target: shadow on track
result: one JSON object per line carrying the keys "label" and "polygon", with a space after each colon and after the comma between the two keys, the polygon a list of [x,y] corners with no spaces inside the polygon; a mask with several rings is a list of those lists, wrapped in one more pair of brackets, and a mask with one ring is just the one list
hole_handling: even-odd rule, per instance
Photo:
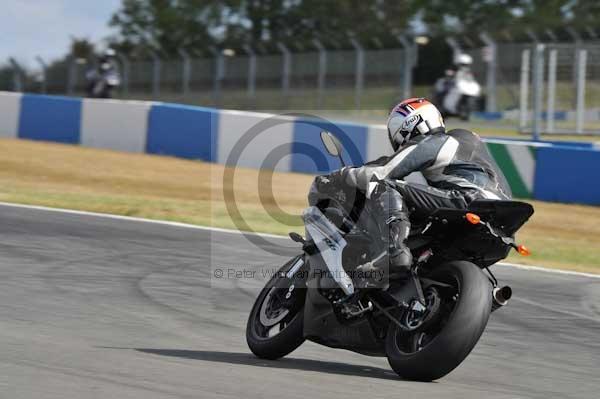
{"label": "shadow on track", "polygon": [[214,362],[255,366],[262,367],[322,372],[332,374],[345,375],[374,378],[399,381],[400,379],[393,371],[375,367],[354,365],[335,362],[294,358],[286,358],[275,361],[260,359],[248,353],[191,350],[163,349],[139,348],[131,348],[137,351],[151,354]]}

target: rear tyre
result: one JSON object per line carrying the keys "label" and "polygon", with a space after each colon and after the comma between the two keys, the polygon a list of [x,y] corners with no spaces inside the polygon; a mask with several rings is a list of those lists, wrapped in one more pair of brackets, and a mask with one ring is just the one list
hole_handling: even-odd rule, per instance
{"label": "rear tyre", "polygon": [[[303,313],[306,288],[298,279],[288,279],[285,274],[303,255],[294,258],[284,265],[267,283],[260,293],[254,304],[247,322],[246,335],[247,343],[251,351],[258,357],[266,359],[278,359],[292,352],[304,342],[303,329]],[[292,284],[296,285],[290,293],[290,288]],[[286,298],[288,291],[290,296]]]}
{"label": "rear tyre", "polygon": [[450,285],[454,288],[438,288],[441,299],[440,312],[438,322],[410,333],[391,322],[386,337],[386,354],[390,365],[395,372],[402,377],[413,380],[430,381],[443,377],[457,367],[467,356],[475,346],[486,327],[491,310],[491,284],[481,270],[470,262],[459,261],[446,264],[433,272],[429,278]]}

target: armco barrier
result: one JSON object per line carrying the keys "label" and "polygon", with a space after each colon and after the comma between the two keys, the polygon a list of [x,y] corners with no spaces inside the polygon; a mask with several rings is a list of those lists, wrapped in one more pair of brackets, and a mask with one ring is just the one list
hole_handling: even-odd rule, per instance
{"label": "armco barrier", "polygon": [[[0,137],[6,137],[53,141],[124,151],[160,154],[252,168],[262,168],[305,173],[325,172],[338,167],[338,162],[327,155],[320,142],[319,133],[323,129],[335,132],[344,144],[346,163],[355,165],[391,153],[384,125],[370,126],[347,123],[336,123],[305,115],[276,115],[150,102],[88,99],[0,92]],[[587,143],[570,143],[566,145],[549,142],[536,143],[505,139],[485,139],[490,152],[505,174],[516,197],[591,204],[600,204],[600,188],[596,171],[600,170],[600,150]]]}

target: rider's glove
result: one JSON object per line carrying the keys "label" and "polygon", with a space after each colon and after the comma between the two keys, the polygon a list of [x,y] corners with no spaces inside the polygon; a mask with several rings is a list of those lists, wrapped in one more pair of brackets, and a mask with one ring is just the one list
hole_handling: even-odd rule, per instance
{"label": "rider's glove", "polygon": [[346,186],[348,173],[352,168],[353,167],[348,167],[346,166],[342,168],[331,173],[328,177],[332,182],[332,184],[339,188],[342,188]]}
{"label": "rider's glove", "polygon": [[332,191],[334,187],[333,180],[330,176],[331,175],[320,175],[315,178],[316,185],[319,192],[326,193]]}
{"label": "rider's glove", "polygon": [[342,184],[343,184],[344,178],[344,168],[337,170],[328,175],[328,177],[334,185],[338,186]]}
{"label": "rider's glove", "polygon": [[316,180],[317,184],[317,187],[320,192],[333,192],[338,189],[342,188],[344,183],[344,172],[346,168],[342,168],[342,169],[335,171],[328,175],[317,176]]}

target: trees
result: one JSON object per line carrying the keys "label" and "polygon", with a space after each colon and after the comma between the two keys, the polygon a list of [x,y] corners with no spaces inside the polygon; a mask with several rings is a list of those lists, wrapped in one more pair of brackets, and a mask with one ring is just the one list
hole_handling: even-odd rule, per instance
{"label": "trees", "polygon": [[179,48],[203,48],[214,41],[214,36],[221,22],[222,12],[225,2],[197,0],[123,0],[121,8],[112,17],[109,24],[117,28],[120,33],[115,45],[129,50],[144,47],[159,49],[167,55],[175,55]]}
{"label": "trees", "polygon": [[314,37],[336,40],[347,37],[349,31],[353,31],[360,40],[367,42],[377,37],[385,41],[396,40],[389,35],[392,30],[404,30],[416,10],[411,7],[412,1],[378,0],[374,1],[354,0],[222,0],[218,1],[196,0],[123,0],[121,8],[112,17],[110,25],[116,27],[119,33],[115,46],[128,50],[138,47],[158,48],[168,55],[176,54],[178,48],[203,49],[212,44],[239,47],[244,43],[273,42],[281,41],[305,47],[312,46],[311,41]]}
{"label": "trees", "polygon": [[458,33],[470,34],[484,29],[489,32],[498,34],[507,31],[513,36],[517,36],[527,30],[543,32],[547,29],[560,30],[568,25],[578,28],[589,26],[597,26],[600,22],[600,3],[596,0],[456,0],[452,1],[438,0],[424,0],[420,3],[422,20],[427,24],[431,33],[438,32],[439,34]]}
{"label": "trees", "polygon": [[517,20],[523,3],[528,3],[528,0],[456,0],[452,1],[438,0],[423,0],[421,4],[422,20],[427,24],[428,28],[438,34],[445,34],[449,32],[458,32],[469,33],[482,30],[484,28],[489,31],[496,32],[509,26]]}

